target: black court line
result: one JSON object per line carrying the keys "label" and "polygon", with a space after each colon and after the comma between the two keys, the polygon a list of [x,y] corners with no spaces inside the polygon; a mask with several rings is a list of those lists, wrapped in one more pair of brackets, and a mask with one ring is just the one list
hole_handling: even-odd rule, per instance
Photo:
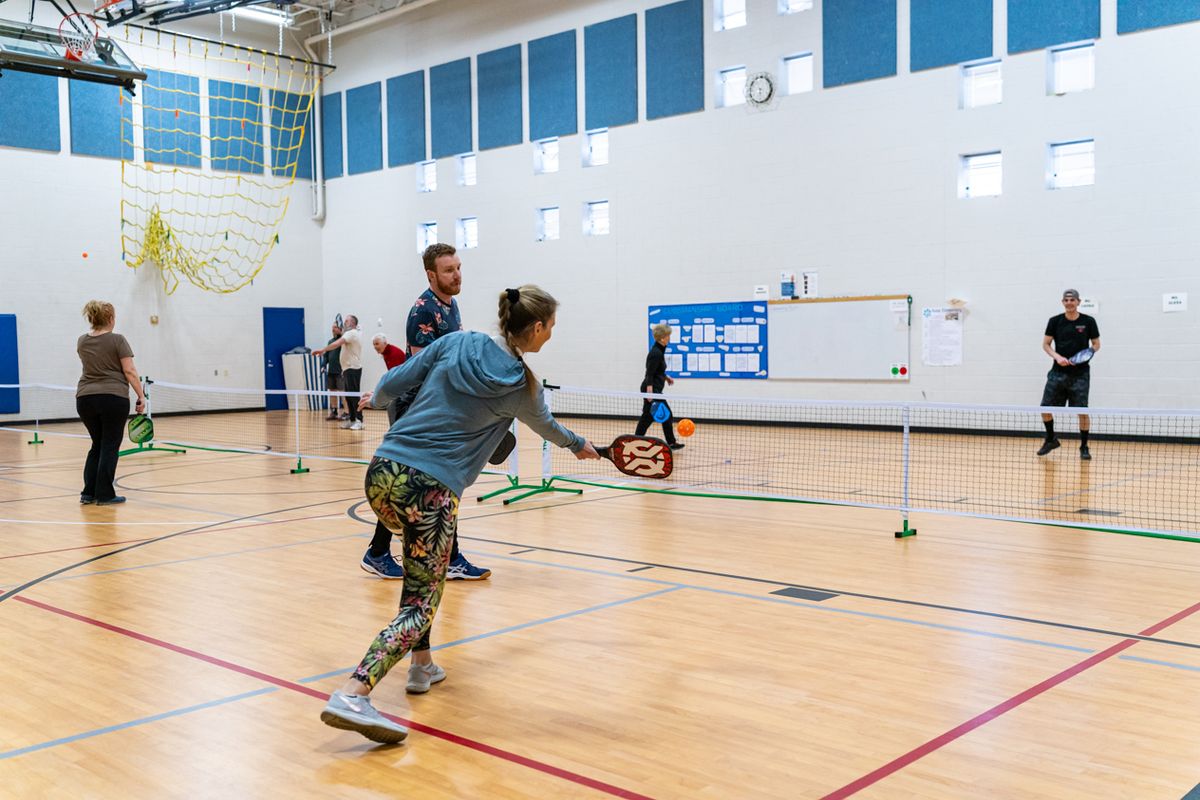
{"label": "black court line", "polygon": [[261,512],[206,524],[142,541],[114,550],[106,552],[85,560],[65,566],[28,581],[0,595],[0,603],[24,591],[61,574],[115,555],[184,535],[208,529],[293,511],[339,503],[352,498],[340,498],[338,499]]}
{"label": "black court line", "polygon": [[653,565],[644,565],[644,566],[632,568],[626,571],[630,573],[639,572],[654,568]]}
{"label": "black court line", "polygon": [[532,552],[537,552],[536,548],[527,548],[529,549],[524,549],[511,552],[510,555],[517,555],[524,554]]}

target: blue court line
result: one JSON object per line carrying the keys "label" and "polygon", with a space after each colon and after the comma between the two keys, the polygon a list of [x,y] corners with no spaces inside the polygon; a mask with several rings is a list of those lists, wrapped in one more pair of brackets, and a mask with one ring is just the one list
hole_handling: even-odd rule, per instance
{"label": "blue court line", "polygon": [[[672,586],[649,593],[613,601],[520,624],[432,646],[430,651],[436,651],[532,627],[626,604],[676,591],[686,587],[680,586]],[[343,675],[353,670],[352,666],[341,669],[299,679],[297,683],[308,683],[339,675]]]}
{"label": "blue court line", "polygon": [[[230,703],[276,691],[274,686],[260,689],[134,720],[0,753],[1,760],[125,729]],[[682,587],[670,587],[638,596],[621,599],[520,624],[448,642],[432,647],[431,650],[440,650],[540,625],[626,604],[675,591]],[[353,670],[353,666],[299,679],[297,683],[308,683],[339,675],[344,675]]]}
{"label": "blue court line", "polygon": [[277,691],[276,687],[267,687],[255,690],[134,720],[28,746],[0,753],[0,760],[6,759],[97,736],[207,709]]}
{"label": "blue court line", "polygon": [[1121,655],[1117,659],[1132,661],[1142,663],[1162,666],[1196,672],[1200,672],[1200,666],[1197,666],[1135,656]]}

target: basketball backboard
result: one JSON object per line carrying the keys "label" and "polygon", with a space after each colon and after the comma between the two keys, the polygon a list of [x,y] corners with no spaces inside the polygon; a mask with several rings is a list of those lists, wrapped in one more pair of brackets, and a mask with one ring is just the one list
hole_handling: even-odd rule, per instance
{"label": "basketball backboard", "polygon": [[21,71],[120,86],[133,93],[135,89],[135,81],[144,81],[147,76],[121,49],[114,40],[102,36],[98,37],[91,52],[82,60],[69,57],[57,29],[0,19],[0,75],[6,70]]}

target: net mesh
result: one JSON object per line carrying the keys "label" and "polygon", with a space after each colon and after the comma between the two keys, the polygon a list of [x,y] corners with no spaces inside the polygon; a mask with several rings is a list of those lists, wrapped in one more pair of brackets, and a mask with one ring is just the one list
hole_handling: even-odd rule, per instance
{"label": "net mesh", "polygon": [[260,272],[277,242],[297,175],[311,175],[311,110],[322,72],[317,65],[260,51],[190,39],[134,27],[113,27],[108,33],[124,47],[135,48],[147,77],[134,101],[122,93],[118,102],[134,104],[128,113],[122,113],[121,230],[123,260],[133,269],[149,262],[158,266],[165,291],[172,294],[183,280],[209,292],[230,293],[247,286]]}
{"label": "net mesh", "polygon": [[[605,461],[577,461],[568,451],[547,447],[543,479],[690,493],[807,501],[910,511],[978,516],[1115,529],[1192,533],[1200,528],[1200,414],[1183,411],[1159,412],[1088,409],[1091,461],[1080,458],[1080,415],[1055,408],[1056,435],[1062,446],[1044,457],[1035,455],[1046,434],[1038,408],[982,407],[923,404],[832,404],[653,396],[667,400],[675,420],[692,419],[697,429],[676,453],[671,477],[654,481],[623,476]],[[602,446],[618,435],[634,433],[644,396],[565,388],[550,393],[553,413],[568,427]],[[664,437],[663,426],[654,422],[646,435]]]}

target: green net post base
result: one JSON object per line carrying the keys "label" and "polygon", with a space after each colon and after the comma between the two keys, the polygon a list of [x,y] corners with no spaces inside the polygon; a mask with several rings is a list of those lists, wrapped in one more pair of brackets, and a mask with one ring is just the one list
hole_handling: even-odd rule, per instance
{"label": "green net post base", "polygon": [[118,455],[121,457],[140,453],[151,452],[186,453],[186,450],[178,448],[164,447],[157,446],[152,442],[147,444],[143,443],[139,444],[135,447],[119,451]]}
{"label": "green net post base", "polygon": [[581,494],[583,490],[554,487],[550,481],[544,479],[537,485],[521,484],[518,477],[508,476],[509,485],[483,495],[477,498],[477,502],[482,502],[493,497],[513,491],[525,490],[522,494],[504,499],[502,504],[506,505],[534,495],[551,492],[560,492],[574,494]]}
{"label": "green net post base", "polygon": [[40,439],[38,431],[35,430],[34,437],[32,440],[27,441],[27,445],[36,445],[45,444],[44,440]]}
{"label": "green net post base", "polygon": [[290,474],[304,474],[310,472],[309,468],[303,467],[302,461],[298,456],[296,466],[290,470]]}
{"label": "green net post base", "polygon": [[903,529],[895,532],[895,538],[905,538],[915,536],[918,532],[916,528],[910,528],[908,519],[903,519]]}

